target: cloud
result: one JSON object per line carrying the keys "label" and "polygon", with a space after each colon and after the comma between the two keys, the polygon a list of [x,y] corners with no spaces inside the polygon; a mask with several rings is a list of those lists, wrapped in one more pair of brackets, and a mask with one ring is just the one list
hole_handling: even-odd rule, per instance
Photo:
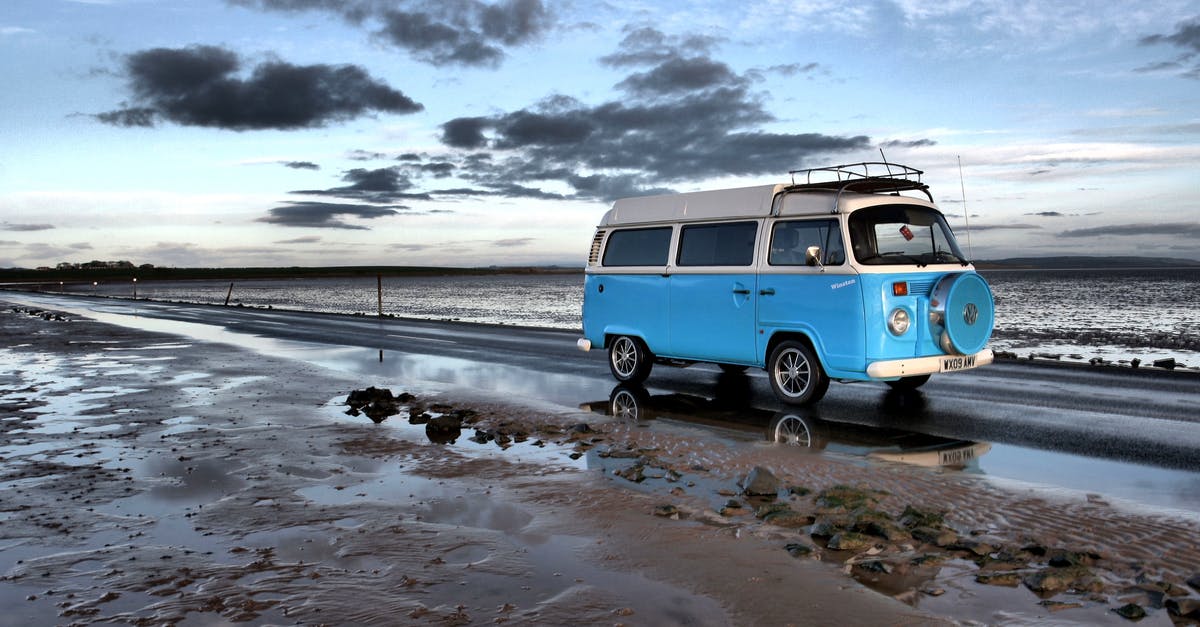
{"label": "cloud", "polygon": [[1064,217],[1068,215],[1057,211],[1043,211],[1041,212],[1029,213],[1023,214],[1029,216],[1052,217]]}
{"label": "cloud", "polygon": [[295,227],[326,228],[361,230],[370,230],[365,226],[350,224],[343,221],[340,217],[348,217],[362,219],[373,219],[395,215],[399,213],[398,209],[406,209],[402,206],[380,206],[356,204],[315,202],[310,201],[288,202],[281,206],[270,209],[268,216],[258,219],[259,222]]}
{"label": "cloud", "polygon": [[509,248],[524,247],[529,245],[536,241],[536,239],[526,237],[524,238],[513,238],[496,240],[492,242],[493,245],[498,247]]}
{"label": "cloud", "polygon": [[882,142],[881,146],[887,148],[910,148],[929,147],[937,145],[937,141],[930,139],[921,139],[917,140],[890,140]]}
{"label": "cloud", "polygon": [[296,194],[326,196],[360,200],[378,203],[386,203],[401,200],[430,200],[429,194],[424,192],[409,192],[415,185],[404,172],[402,165],[376,169],[355,168],[344,172],[342,179],[350,185],[321,190],[298,190],[290,193]]}
{"label": "cloud", "polygon": [[371,29],[374,38],[411,53],[414,58],[436,66],[453,65],[495,67],[505,58],[505,47],[519,46],[539,40],[553,25],[553,14],[540,0],[502,0],[491,4],[476,0],[402,0],[395,2],[374,2],[367,0],[227,0],[232,4],[263,10],[295,12],[316,10],[334,13],[353,25]]}
{"label": "cloud", "polygon": [[275,241],[274,244],[305,244],[318,243],[323,239],[319,236],[305,236],[284,240]]}
{"label": "cloud", "polygon": [[1180,76],[1187,78],[1200,80],[1200,15],[1177,23],[1174,33],[1168,34],[1155,34],[1142,37],[1138,42],[1144,46],[1167,44],[1183,49],[1182,53],[1174,59],[1150,64],[1137,68],[1137,72],[1150,72],[1179,70]]}
{"label": "cloud", "polygon": [[1118,236],[1123,237],[1130,236],[1161,235],[1177,237],[1200,237],[1200,222],[1168,222],[1166,223],[1138,223],[1096,227],[1067,230],[1059,233],[1059,237],[1070,238],[1105,236]]}
{"label": "cloud", "polygon": [[[441,142],[473,162],[460,164],[456,174],[479,188],[500,194],[547,198],[558,196],[607,199],[668,190],[669,184],[715,177],[781,173],[830,154],[870,148],[869,137],[767,131],[761,127],[778,121],[763,105],[762,95],[750,91],[751,80],[705,54],[718,40],[702,37],[670,37],[650,27],[628,31],[619,51],[600,60],[606,65],[634,70],[617,85],[627,96],[592,106],[565,95],[553,95],[528,107],[489,116],[453,118],[442,125]],[[551,192],[544,187],[564,184],[574,193]],[[914,140],[907,145],[929,145],[928,140]]]}
{"label": "cloud", "polygon": [[49,224],[16,224],[4,222],[0,224],[0,230],[18,232],[29,232],[51,230],[57,228],[53,225]]}
{"label": "cloud", "polygon": [[315,170],[319,170],[320,166],[314,163],[306,161],[291,161],[283,163],[285,166],[292,169]]}
{"label": "cloud", "polygon": [[295,65],[276,60],[262,63],[252,69],[246,78],[238,78],[242,63],[234,52],[216,46],[194,46],[186,48],[155,48],[130,54],[125,59],[124,72],[128,80],[132,103],[122,108],[94,115],[99,121],[116,126],[150,127],[163,120],[187,126],[213,127],[239,131],[263,129],[281,130],[320,127],[375,112],[405,114],[422,110],[423,106],[396,90],[370,77],[364,69],[351,65]]}

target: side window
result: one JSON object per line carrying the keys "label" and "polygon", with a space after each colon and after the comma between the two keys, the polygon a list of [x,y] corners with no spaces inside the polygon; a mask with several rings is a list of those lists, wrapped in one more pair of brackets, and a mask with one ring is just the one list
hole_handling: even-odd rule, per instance
{"label": "side window", "polygon": [[844,264],[846,257],[837,220],[808,220],[806,221],[781,221],[774,224],[768,262],[772,265],[805,265],[806,261],[805,257],[807,249],[811,246],[818,246],[822,252],[822,264],[827,265],[839,265]]}
{"label": "side window", "polygon": [[679,253],[677,262],[678,266],[748,266],[753,264],[755,241],[758,224],[754,222],[728,223],[686,226],[682,229]]}
{"label": "side window", "polygon": [[671,226],[645,229],[629,229],[613,231],[609,236],[603,259],[603,266],[663,266],[667,264],[671,235]]}

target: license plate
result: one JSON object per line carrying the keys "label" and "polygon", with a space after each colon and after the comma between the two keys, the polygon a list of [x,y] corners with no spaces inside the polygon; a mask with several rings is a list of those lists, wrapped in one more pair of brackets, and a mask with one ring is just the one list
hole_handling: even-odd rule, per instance
{"label": "license plate", "polygon": [[940,466],[962,466],[975,459],[976,453],[975,446],[971,446],[963,448],[941,451],[939,455]]}
{"label": "license plate", "polygon": [[964,355],[962,356],[943,357],[941,363],[941,372],[945,372],[969,369],[975,367],[976,355]]}

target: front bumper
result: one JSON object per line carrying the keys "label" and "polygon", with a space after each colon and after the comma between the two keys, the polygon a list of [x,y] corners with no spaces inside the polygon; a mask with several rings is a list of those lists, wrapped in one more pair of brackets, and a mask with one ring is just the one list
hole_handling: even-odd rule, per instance
{"label": "front bumper", "polygon": [[971,369],[992,363],[995,355],[991,349],[985,349],[971,355],[944,355],[872,362],[867,368],[866,373],[871,379],[888,379],[946,372],[952,372]]}

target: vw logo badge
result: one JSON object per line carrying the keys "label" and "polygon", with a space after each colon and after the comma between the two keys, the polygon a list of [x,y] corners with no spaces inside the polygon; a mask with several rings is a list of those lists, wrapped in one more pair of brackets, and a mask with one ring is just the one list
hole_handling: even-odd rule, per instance
{"label": "vw logo badge", "polygon": [[973,303],[969,303],[964,307],[963,318],[967,325],[974,325],[978,318],[979,312],[977,306]]}

